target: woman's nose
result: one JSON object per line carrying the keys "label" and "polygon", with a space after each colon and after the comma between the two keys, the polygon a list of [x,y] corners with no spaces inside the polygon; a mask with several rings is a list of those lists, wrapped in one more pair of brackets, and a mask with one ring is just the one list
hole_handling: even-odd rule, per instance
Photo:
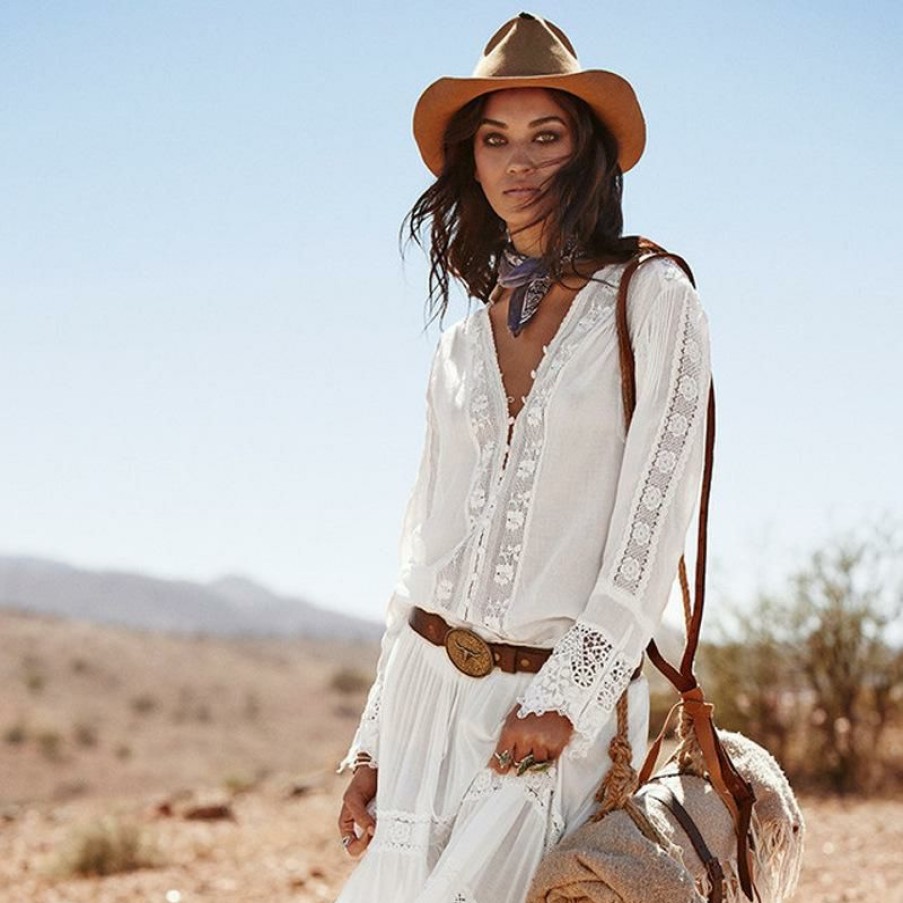
{"label": "woman's nose", "polygon": [[534,169],[535,165],[530,155],[522,149],[513,149],[508,161],[507,167],[508,173],[520,173]]}

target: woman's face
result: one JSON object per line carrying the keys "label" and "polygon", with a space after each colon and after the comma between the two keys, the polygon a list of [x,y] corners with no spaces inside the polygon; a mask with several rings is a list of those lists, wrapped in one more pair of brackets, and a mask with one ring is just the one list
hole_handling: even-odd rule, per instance
{"label": "woman's face", "polygon": [[[496,91],[488,95],[480,124],[474,138],[475,179],[480,183],[488,202],[498,216],[504,220],[512,234],[538,219],[547,211],[540,202],[542,191],[552,176],[571,157],[574,142],[573,127],[567,114],[547,90],[539,88],[519,88]],[[519,247],[527,239],[525,234],[521,241],[515,240]]]}

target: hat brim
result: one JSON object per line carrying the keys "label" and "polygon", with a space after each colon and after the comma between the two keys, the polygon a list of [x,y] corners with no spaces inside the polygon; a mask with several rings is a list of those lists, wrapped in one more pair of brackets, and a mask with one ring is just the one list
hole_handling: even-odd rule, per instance
{"label": "hat brim", "polygon": [[495,91],[513,88],[553,88],[568,92],[584,100],[614,136],[618,144],[620,169],[625,172],[632,168],[640,158],[645,147],[646,135],[645,121],[635,93],[629,82],[614,73],[602,70],[583,70],[575,73],[555,75],[473,78],[444,77],[431,84],[421,95],[416,105],[413,120],[413,133],[423,161],[434,175],[440,175],[444,164],[444,135],[450,119],[462,107],[476,97]]}

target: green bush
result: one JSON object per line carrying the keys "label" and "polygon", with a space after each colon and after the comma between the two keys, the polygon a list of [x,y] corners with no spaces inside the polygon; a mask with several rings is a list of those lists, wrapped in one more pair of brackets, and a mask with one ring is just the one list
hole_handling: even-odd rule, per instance
{"label": "green bush", "polygon": [[741,730],[773,752],[794,780],[842,793],[880,790],[900,779],[892,748],[893,729],[903,721],[903,651],[889,640],[888,629],[903,612],[903,557],[898,530],[878,526],[862,535],[852,534],[836,539],[812,554],[809,561],[789,578],[784,591],[761,596],[734,614],[733,623],[719,644],[701,647],[702,681],[721,727]]}

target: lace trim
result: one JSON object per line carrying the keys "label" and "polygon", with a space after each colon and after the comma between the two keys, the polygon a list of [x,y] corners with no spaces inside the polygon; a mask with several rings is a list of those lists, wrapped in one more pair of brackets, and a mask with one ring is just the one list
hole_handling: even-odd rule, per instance
{"label": "lace trim", "polygon": [[[679,351],[674,360],[670,381],[668,408],[654,443],[651,457],[633,500],[628,529],[608,579],[613,585],[634,597],[641,596],[645,590],[654,561],[661,526],[672,499],[689,450],[688,440],[703,404],[702,380],[703,358],[699,330],[689,303],[685,301],[682,307],[679,338]],[[673,279],[681,271],[672,264],[665,272],[666,278]]]}
{"label": "lace trim", "polygon": [[412,854],[424,854],[433,851],[441,851],[446,845],[451,834],[455,816],[441,818],[429,815],[400,810],[376,810],[377,829],[371,844],[373,848]]}
{"label": "lace trim", "polygon": [[[495,559],[481,576],[482,591],[476,597],[485,600],[481,621],[488,626],[501,631],[512,599],[529,519],[529,515],[545,441],[545,411],[558,382],[560,372],[588,334],[613,313],[616,285],[606,282],[602,291],[592,291],[580,316],[568,323],[563,323],[534,374],[534,384],[516,421],[523,420],[522,433],[515,437],[509,452],[510,458],[505,470],[514,470],[513,479],[508,482],[508,490],[498,498],[499,505],[504,507],[504,518],[494,522],[490,547],[498,550]],[[487,315],[480,322],[484,331],[492,328]]]}
{"label": "lace trim", "polygon": [[[469,537],[481,518],[488,516],[491,496],[491,485],[494,466],[499,450],[496,423],[497,414],[493,415],[485,361],[483,355],[477,354],[474,358],[472,370],[473,385],[469,403],[469,416],[474,437],[478,450],[478,458],[467,499],[466,516]],[[472,543],[468,541],[459,546],[445,565],[438,571],[433,593],[433,601],[439,607],[451,610],[453,598],[464,599],[464,557]]]}
{"label": "lace trim", "polygon": [[561,837],[565,828],[564,820],[552,804],[557,782],[556,767],[554,763],[546,772],[527,772],[520,776],[509,774],[501,775],[490,769],[486,768],[479,772],[472,782],[465,795],[463,802],[481,800],[497,792],[505,783],[516,782],[515,786],[521,791],[539,816],[546,824],[544,844],[546,850],[550,849]]}
{"label": "lace trim", "polygon": [[383,672],[379,670],[368,694],[368,698],[352,743],[345,757],[339,765],[336,773],[341,773],[347,769],[353,768],[358,753],[363,752],[369,753],[371,757],[370,767],[378,768],[377,760],[379,725],[379,720],[383,682]]}
{"label": "lace trim", "polygon": [[498,443],[496,425],[492,415],[486,363],[482,355],[475,355],[473,372],[474,386],[470,401],[470,418],[476,442],[479,449],[479,461],[468,498],[467,507],[468,526],[472,529],[482,515],[492,493],[490,488],[493,465],[497,456]]}
{"label": "lace trim", "polygon": [[525,718],[530,714],[542,715],[550,710],[567,716],[574,726],[575,732],[566,750],[570,758],[585,756],[630,680],[633,669],[623,656],[616,654],[613,644],[599,631],[578,619],[556,645],[555,650],[517,701],[519,705],[518,717]]}

